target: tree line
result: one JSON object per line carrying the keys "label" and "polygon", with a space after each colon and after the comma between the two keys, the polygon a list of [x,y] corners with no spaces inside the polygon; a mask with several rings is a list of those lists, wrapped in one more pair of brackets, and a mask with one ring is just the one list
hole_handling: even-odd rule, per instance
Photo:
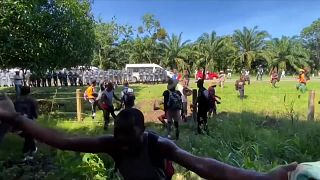
{"label": "tree line", "polygon": [[182,34],[169,34],[153,14],[146,14],[142,17],[141,26],[134,28],[130,25],[118,23],[115,17],[108,22],[95,21],[91,11],[91,0],[66,0],[62,1],[50,0],[8,0],[0,2],[0,68],[10,68],[17,67],[42,72],[49,70],[74,67],[80,65],[94,65],[104,69],[122,69],[126,63],[155,63],[167,68],[187,69],[192,71],[202,66],[211,71],[217,71],[229,68],[239,71],[244,68],[249,69],[255,69],[258,65],[262,65],[270,71],[283,69],[294,72],[300,68],[308,67],[315,71],[320,69],[320,19],[316,20],[309,26],[302,29],[299,36],[274,38],[266,31],[261,30],[257,27],[238,29],[231,35],[220,36],[214,31],[201,34],[195,41],[183,41]]}

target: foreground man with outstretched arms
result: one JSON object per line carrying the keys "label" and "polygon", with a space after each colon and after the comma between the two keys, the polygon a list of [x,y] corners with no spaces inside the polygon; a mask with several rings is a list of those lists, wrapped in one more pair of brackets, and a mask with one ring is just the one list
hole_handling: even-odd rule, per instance
{"label": "foreground man with outstretched arms", "polygon": [[141,111],[132,108],[121,111],[118,115],[114,128],[114,135],[107,135],[99,137],[73,137],[59,133],[51,129],[42,127],[33,121],[16,113],[8,111],[0,107],[0,119],[3,123],[7,123],[28,133],[38,140],[49,145],[60,149],[80,152],[99,153],[107,153],[115,160],[116,166],[120,173],[124,179],[168,179],[163,171],[163,167],[153,159],[168,159],[194,172],[203,178],[208,179],[231,179],[252,180],[256,179],[267,180],[288,180],[288,172],[295,170],[297,164],[295,163],[285,166],[280,167],[268,173],[261,173],[238,168],[234,167],[210,158],[197,157],[180,148],[173,142],[150,132],[145,132],[144,117]]}

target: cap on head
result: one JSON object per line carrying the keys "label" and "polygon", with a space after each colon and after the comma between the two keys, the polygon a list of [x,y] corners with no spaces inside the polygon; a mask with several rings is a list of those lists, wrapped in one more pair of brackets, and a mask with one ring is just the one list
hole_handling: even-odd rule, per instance
{"label": "cap on head", "polygon": [[168,80],[167,90],[168,88],[168,90],[175,89],[177,85],[179,82],[178,80],[174,79],[172,79],[172,78]]}

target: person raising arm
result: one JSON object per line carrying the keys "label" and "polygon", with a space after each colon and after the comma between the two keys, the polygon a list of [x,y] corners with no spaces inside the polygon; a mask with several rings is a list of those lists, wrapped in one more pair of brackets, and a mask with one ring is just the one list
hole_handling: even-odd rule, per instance
{"label": "person raising arm", "polygon": [[[101,153],[107,153],[113,158],[118,166],[121,175],[126,179],[166,179],[156,171],[157,167],[150,162],[150,158],[147,158],[150,149],[147,149],[149,132],[145,132],[144,117],[141,111],[133,108],[125,109],[120,112],[115,122],[114,131],[114,135],[107,135],[99,137],[72,137],[67,135],[63,135],[49,128],[44,128],[27,118],[12,112],[7,111],[0,107],[0,121],[7,123],[29,133],[36,139],[51,146],[64,150],[68,150],[80,152]],[[156,135],[157,138],[156,145],[160,155],[175,162],[206,179],[242,179],[253,180],[257,179],[268,180],[288,180],[288,172],[295,170],[297,164],[295,163],[280,167],[268,173],[261,173],[234,167],[210,158],[206,158],[195,156],[180,148],[171,141]],[[148,167],[148,171],[144,170]]]}

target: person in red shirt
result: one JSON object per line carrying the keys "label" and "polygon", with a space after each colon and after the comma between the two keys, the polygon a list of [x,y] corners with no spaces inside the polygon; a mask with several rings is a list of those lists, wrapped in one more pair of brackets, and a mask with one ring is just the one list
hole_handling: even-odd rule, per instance
{"label": "person in red shirt", "polygon": [[272,87],[276,88],[276,84],[279,80],[277,71],[274,70],[271,75],[271,81]]}

